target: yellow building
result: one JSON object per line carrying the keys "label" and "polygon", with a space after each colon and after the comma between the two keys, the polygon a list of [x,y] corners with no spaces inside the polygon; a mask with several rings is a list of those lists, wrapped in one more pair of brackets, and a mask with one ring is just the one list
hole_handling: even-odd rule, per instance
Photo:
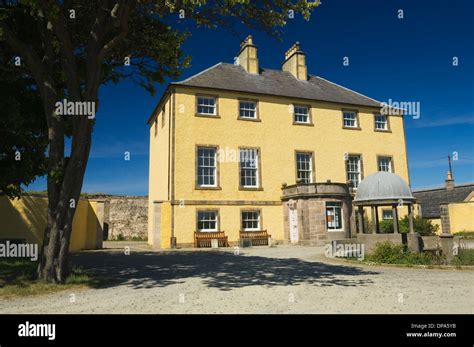
{"label": "yellow building", "polygon": [[[265,231],[273,240],[286,242],[308,239],[303,233],[304,218],[317,218],[327,237],[319,234],[318,240],[351,235],[355,226],[352,208],[343,204],[344,194],[353,194],[359,182],[366,176],[381,170],[394,172],[409,183],[403,116],[394,114],[382,114],[380,102],[317,76],[308,75],[305,55],[296,43],[286,52],[281,70],[260,69],[256,46],[249,35],[243,42],[234,64],[219,63],[183,81],[169,84],[149,120],[150,132],[149,213],[148,240],[155,248],[183,247],[196,245],[196,236],[216,235],[220,245],[235,244],[250,233],[266,236]],[[284,212],[290,202],[282,200],[282,187],[289,188],[293,186],[316,186],[314,194],[326,189],[324,209],[318,216],[289,216]],[[296,228],[296,239],[291,238],[287,223]]]}
{"label": "yellow building", "polygon": [[455,185],[452,172],[448,171],[447,179],[445,181],[445,187],[430,189],[422,189],[414,191],[413,194],[421,205],[421,214],[423,218],[431,220],[432,224],[439,225],[439,232],[455,234],[461,232],[470,232],[474,231],[474,183]]}

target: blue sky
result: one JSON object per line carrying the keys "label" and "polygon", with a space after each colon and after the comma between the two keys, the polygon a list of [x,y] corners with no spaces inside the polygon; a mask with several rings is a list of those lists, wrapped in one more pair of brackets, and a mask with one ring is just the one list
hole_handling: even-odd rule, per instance
{"label": "blue sky", "polygon": [[[295,41],[299,41],[307,56],[308,71],[381,101],[394,100],[420,102],[421,118],[405,117],[406,134],[412,189],[443,185],[447,169],[447,155],[457,152],[458,160],[453,162],[453,170],[456,183],[474,182],[474,27],[474,5],[473,1],[397,0],[386,1],[374,0],[349,1],[323,0],[321,5],[314,13],[310,21],[306,22],[297,15],[284,29],[283,41],[279,41],[262,33],[239,27],[235,35],[225,30],[195,29],[184,46],[185,53],[192,56],[191,67],[182,73],[183,79],[221,61],[232,63],[241,40],[250,33],[258,47],[260,67],[280,69],[284,53]],[[158,101],[165,86],[159,86],[157,95],[151,96],[139,87],[125,81],[117,85],[103,86],[100,93],[101,106],[96,118],[92,149],[82,191],[130,195],[146,195],[148,187],[148,128],[146,121]],[[46,188],[45,178],[39,178],[26,189],[41,190]],[[124,151],[130,152],[130,161],[124,161]],[[343,66],[343,57],[349,57],[349,66]],[[459,66],[453,66],[453,57],[459,57]],[[403,9],[403,19],[398,18],[398,9]]]}

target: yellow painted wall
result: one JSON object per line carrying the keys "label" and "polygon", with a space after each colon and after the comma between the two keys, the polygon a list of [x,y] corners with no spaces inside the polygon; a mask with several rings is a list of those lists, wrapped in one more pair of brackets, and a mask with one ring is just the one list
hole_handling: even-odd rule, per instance
{"label": "yellow painted wall", "polygon": [[442,232],[441,219],[439,218],[432,218],[434,219],[429,219],[433,225],[437,225],[438,227],[438,229],[437,234],[441,234]]}
{"label": "yellow painted wall", "polygon": [[[154,134],[154,122],[150,127],[150,169],[149,212],[153,212],[151,204],[154,200],[259,201],[280,202],[282,182],[295,184],[295,150],[314,152],[316,182],[324,182],[329,179],[335,182],[346,182],[345,153],[361,154],[363,163],[363,177],[377,172],[377,155],[388,155],[393,157],[394,172],[409,183],[404,133],[403,120],[400,116],[389,116],[391,132],[374,132],[374,108],[362,107],[351,107],[324,102],[313,102],[269,96],[257,96],[250,94],[202,90],[179,86],[175,86],[174,100],[171,104],[174,109],[175,127],[174,164],[171,182],[173,188],[168,198],[160,184],[168,180],[167,171],[168,135],[169,116],[163,129],[160,124],[162,117],[158,117],[158,141]],[[219,162],[219,179],[220,190],[195,190],[195,157],[196,145],[218,145],[220,150],[238,150],[239,147],[260,147],[262,191],[249,191],[239,190],[239,162]],[[207,209],[209,205],[198,206],[190,205],[183,208],[174,206],[174,229],[178,244],[192,242],[196,224],[196,208]],[[262,209],[263,219],[262,229],[267,229],[275,239],[283,239],[283,216],[281,206],[254,206]],[[226,231],[230,241],[235,239],[240,228],[240,210],[243,205],[231,206],[215,205],[220,209],[221,229]],[[195,98],[195,94],[218,95],[218,118],[195,117]],[[260,122],[238,120],[238,97],[258,99],[258,114]],[[292,104],[311,105],[311,115],[314,126],[293,125]],[[360,130],[342,129],[342,108],[358,109]],[[149,223],[149,241],[152,231],[153,223]],[[159,172],[160,165],[163,170]]]}
{"label": "yellow painted wall", "polygon": [[474,231],[474,202],[470,201],[471,202],[452,203],[448,205],[451,233],[454,234],[463,231]]}
{"label": "yellow painted wall", "polygon": [[150,126],[149,171],[149,179],[148,216],[150,216],[148,226],[148,243],[153,245],[153,234],[154,230],[153,217],[153,202],[157,200],[165,201],[169,200],[168,193],[168,181],[169,163],[168,154],[170,135],[169,137],[170,117],[170,112],[171,102],[168,98],[164,103],[162,109],[155,111],[159,114],[155,122]]}
{"label": "yellow painted wall", "polygon": [[[374,132],[373,109],[360,108],[359,117],[362,130],[354,130],[342,129],[342,107],[329,103],[313,102],[311,111],[314,126],[293,125],[293,116],[289,106],[296,100],[267,96],[260,96],[258,105],[261,122],[237,120],[238,112],[238,97],[254,97],[256,96],[224,92],[219,93],[219,118],[196,117],[194,113],[195,107],[195,94],[216,94],[202,90],[193,90],[179,87],[176,94],[176,105],[184,107],[185,113],[176,113],[176,152],[175,185],[175,199],[213,200],[211,199],[260,200],[280,200],[282,182],[295,183],[295,150],[315,151],[315,169],[317,182],[323,182],[330,179],[334,182],[346,182],[345,153],[362,153],[364,177],[377,171],[377,155],[392,155],[396,174],[408,181],[408,176],[402,118],[395,116],[390,117],[391,133]],[[212,144],[219,145],[221,149],[227,148],[237,150],[239,146],[261,147],[262,191],[238,191],[239,178],[238,163],[220,163],[220,185],[223,190],[194,190],[195,178],[195,144]]]}
{"label": "yellow painted wall", "polygon": [[170,248],[171,244],[171,242],[170,242],[172,234],[171,235],[172,229],[172,207],[170,203],[171,202],[165,202],[161,204],[161,247],[164,248]]}
{"label": "yellow painted wall", "polygon": [[224,230],[229,242],[236,242],[239,240],[240,220],[240,213],[241,209],[249,210],[256,209],[261,209],[261,223],[262,229],[266,230],[275,240],[283,240],[283,219],[282,206],[247,206],[201,205],[194,205],[190,206],[174,206],[175,212],[175,235],[179,243],[194,243],[194,233],[196,230],[196,213],[198,209],[211,209],[219,211],[220,232]]}
{"label": "yellow painted wall", "polygon": [[[24,195],[21,199],[10,200],[4,196],[0,196],[0,239],[26,239],[28,243],[37,243],[40,247],[43,242],[44,231],[47,221],[47,198],[45,197]],[[97,203],[81,199],[78,204],[73,221],[73,230],[71,236],[70,251],[75,252],[85,249],[91,249],[95,248],[97,219],[95,212]]]}

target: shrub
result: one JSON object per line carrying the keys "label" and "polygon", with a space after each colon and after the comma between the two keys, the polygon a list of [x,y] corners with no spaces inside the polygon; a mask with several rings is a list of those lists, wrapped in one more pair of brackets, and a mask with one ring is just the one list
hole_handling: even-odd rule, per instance
{"label": "shrub", "polygon": [[115,241],[116,240],[117,241],[124,241],[125,239],[124,235],[121,233],[119,233],[116,237]]}
{"label": "shrub", "polygon": [[379,263],[392,264],[417,265],[439,265],[445,263],[445,257],[428,253],[415,253],[408,251],[404,245],[396,245],[389,241],[381,243],[377,243],[374,251],[366,257],[367,260]]}
{"label": "shrub", "polygon": [[393,220],[384,220],[380,222],[379,223],[379,229],[380,233],[393,233]]}
{"label": "shrub", "polygon": [[147,236],[143,237],[139,236],[133,236],[132,238],[131,236],[131,241],[145,241],[149,240],[147,238]]}
{"label": "shrub", "polygon": [[455,233],[456,236],[460,236],[464,238],[465,239],[474,239],[474,231],[469,231],[463,230],[463,231]]}
{"label": "shrub", "polygon": [[458,255],[454,257],[453,262],[453,264],[457,266],[464,265],[474,265],[474,249],[460,249]]}
{"label": "shrub", "polygon": [[[417,216],[413,218],[413,223],[414,231],[418,233],[422,236],[431,236],[435,235],[440,226],[432,224],[431,220],[425,219]],[[384,220],[379,223],[379,227],[380,233],[393,233],[393,220]],[[399,233],[409,233],[409,225],[408,216],[406,216],[399,220]]]}

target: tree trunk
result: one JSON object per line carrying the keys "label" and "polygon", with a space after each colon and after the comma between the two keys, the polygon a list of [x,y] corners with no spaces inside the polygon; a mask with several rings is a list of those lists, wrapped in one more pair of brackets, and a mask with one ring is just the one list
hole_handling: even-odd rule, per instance
{"label": "tree trunk", "polygon": [[[69,261],[69,246],[74,215],[78,204],[91,144],[92,122],[85,117],[75,123],[72,137],[71,154],[69,160],[64,161],[64,136],[62,131],[61,124],[51,124],[49,134],[49,157],[47,225],[44,235],[44,239],[37,272],[38,279],[51,283],[64,283],[71,271]],[[46,112],[55,112],[50,106]],[[58,179],[58,171],[60,179]]]}

